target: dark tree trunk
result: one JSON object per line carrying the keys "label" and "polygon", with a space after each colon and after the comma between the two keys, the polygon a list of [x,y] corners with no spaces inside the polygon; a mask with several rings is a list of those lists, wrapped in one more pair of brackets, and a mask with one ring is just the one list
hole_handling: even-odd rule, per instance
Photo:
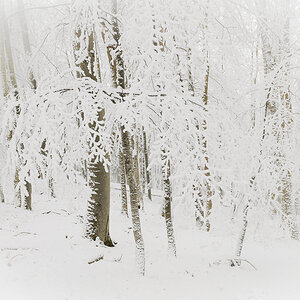
{"label": "dark tree trunk", "polygon": [[143,129],[143,137],[144,155],[145,164],[146,178],[146,183],[148,198],[150,200],[152,200],[151,190],[150,181],[150,175],[149,166],[148,153],[147,142],[146,133]]}
{"label": "dark tree trunk", "polygon": [[32,210],[32,184],[27,181],[25,181],[25,186],[27,194],[25,196],[25,208],[29,210]]}
{"label": "dark tree trunk", "polygon": [[[91,198],[88,204],[88,218],[87,235],[94,240],[98,237],[106,246],[114,246],[109,233],[110,196],[110,172],[109,167],[105,168],[102,162],[93,160],[88,164],[89,182],[92,192]],[[95,43],[94,32],[92,32],[87,36],[83,37],[87,39],[88,49],[88,58],[81,62],[79,66],[83,73],[81,76],[88,77],[93,80],[96,81],[100,80],[94,66],[99,65],[99,59],[95,50],[94,43]],[[105,116],[105,112],[103,109],[98,111],[98,120],[103,121]],[[82,34],[84,34],[81,28],[77,28],[76,35],[80,40]],[[95,124],[91,123],[89,125],[92,129],[95,128]]]}
{"label": "dark tree trunk", "polygon": [[5,201],[5,199],[3,191],[2,185],[0,185],[0,200],[3,204]]}
{"label": "dark tree trunk", "polygon": [[165,150],[162,150],[161,158],[162,162],[163,187],[164,195],[164,215],[166,223],[167,236],[168,242],[168,248],[171,254],[175,256],[176,256],[176,248],[174,232],[172,220],[172,212],[171,208],[172,196],[170,178],[171,174],[170,165],[170,161],[167,157]]}
{"label": "dark tree trunk", "polygon": [[102,163],[97,161],[98,162],[91,162],[89,165],[89,173],[90,175],[89,184],[92,190],[92,194],[88,204],[88,228],[87,232],[89,237],[94,240],[98,237],[106,246],[114,246],[109,233],[109,224],[110,202],[110,173],[104,167]]}

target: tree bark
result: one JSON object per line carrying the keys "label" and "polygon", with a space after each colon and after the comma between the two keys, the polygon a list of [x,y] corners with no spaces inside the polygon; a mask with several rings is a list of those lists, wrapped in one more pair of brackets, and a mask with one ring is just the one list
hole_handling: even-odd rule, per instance
{"label": "tree bark", "polygon": [[106,170],[101,162],[95,161],[89,162],[89,173],[90,175],[89,184],[92,190],[92,194],[88,204],[88,230],[87,232],[89,237],[95,241],[97,237],[107,246],[114,246],[109,233],[109,225],[110,203],[110,173]]}
{"label": "tree bark", "polygon": [[[205,229],[207,232],[210,231],[211,223],[210,225],[209,215],[211,214],[212,204],[212,192],[210,182],[210,172],[208,166],[208,162],[209,160],[207,150],[208,152],[207,146],[207,142],[206,138],[203,134],[199,139],[198,143],[202,146],[204,158],[205,158],[205,162],[204,166],[198,166],[198,170],[203,171],[204,169],[206,178],[205,177],[204,183],[199,184],[198,186],[194,186],[194,193],[196,197],[195,203],[196,205],[196,224],[202,229],[205,225]],[[207,66],[205,77],[204,88],[204,93],[202,99],[204,105],[207,106],[208,104],[208,95],[209,73],[210,69],[208,63],[208,51],[206,60]],[[206,120],[203,120],[202,125],[197,125],[198,130],[200,127],[204,133],[207,131],[207,124]]]}
{"label": "tree bark", "polygon": [[[129,132],[125,130],[125,128],[122,124],[121,129],[121,138],[124,157],[127,181],[129,186],[130,196],[131,213],[134,237],[136,246],[136,259],[139,271],[143,276],[145,273],[145,253],[143,237],[142,238],[141,224],[138,206],[138,188],[134,174],[134,165],[131,148],[130,141],[131,140]],[[120,45],[121,32],[120,32],[118,20],[116,17],[117,13],[117,0],[112,0],[113,12],[112,27],[114,44],[108,47],[107,51],[112,73],[112,78],[114,86],[117,88],[125,89],[125,71],[123,58],[121,49],[118,49]],[[112,59],[112,51],[117,49],[115,59]]]}
{"label": "tree bark", "polygon": [[172,255],[176,256],[176,248],[174,232],[172,218],[172,212],[171,207],[172,199],[172,195],[170,179],[171,174],[170,167],[170,161],[167,157],[165,149],[162,149],[161,155],[162,165],[163,186],[164,196],[164,214],[166,225],[167,234],[168,246],[169,251]]}
{"label": "tree bark", "polygon": [[[88,217],[87,236],[94,240],[98,237],[106,246],[114,246],[109,233],[110,196],[110,171],[108,165],[106,170],[102,162],[97,161],[96,159],[92,159],[88,165],[89,177],[89,186],[91,187],[92,193],[91,199],[88,202]],[[95,63],[99,64],[94,45],[95,40],[93,31],[87,36],[82,37],[87,39],[88,49],[88,58],[82,61],[79,66],[83,73],[82,77],[88,77],[96,82],[99,77],[96,73],[95,67]],[[103,121],[105,116],[105,112],[103,109],[98,112],[98,120]],[[80,38],[83,33],[84,35],[83,29],[78,28],[76,34],[77,38]],[[94,128],[96,124],[90,123],[89,127]],[[76,47],[80,47],[79,43]]]}
{"label": "tree bark", "polygon": [[121,213],[127,216],[128,217],[127,197],[126,174],[123,150],[121,148],[119,151],[119,164],[120,172],[121,190]]}
{"label": "tree bark", "polygon": [[145,254],[144,243],[142,235],[140,218],[138,204],[139,206],[138,195],[138,189],[137,185],[135,181],[134,175],[132,154],[130,148],[130,138],[129,133],[125,130],[123,126],[121,128],[122,147],[123,147],[126,172],[127,179],[129,187],[130,193],[131,214],[132,216],[133,231],[136,247],[136,258],[139,270],[142,275],[146,274],[145,273]]}
{"label": "tree bark", "polygon": [[148,199],[151,200],[152,200],[151,189],[150,182],[150,178],[149,161],[148,156],[147,139],[145,130],[143,130],[143,136],[144,156],[145,166],[146,180],[146,184]]}
{"label": "tree bark", "polygon": [[[161,134],[161,152],[162,172],[162,176],[164,195],[162,210],[161,212],[163,217],[165,217],[168,245],[169,250],[172,255],[176,256],[176,248],[174,232],[172,218],[172,210],[171,205],[172,201],[170,175],[171,177],[170,161],[167,155],[166,146],[166,142],[165,138],[163,134]],[[163,53],[168,51],[165,43],[163,35],[159,36],[154,32],[153,35],[153,40],[154,50],[158,53]],[[160,116],[163,121],[164,106],[163,108],[163,99],[160,99]],[[153,14],[153,29],[157,28],[156,19],[154,13]],[[163,123],[161,126],[162,132],[166,131],[167,125]],[[163,89],[164,83],[162,83],[162,86],[156,85],[157,90]],[[163,34],[167,30],[164,28],[160,28],[159,32]]]}
{"label": "tree bark", "polygon": [[140,181],[139,166],[138,158],[139,156],[138,142],[136,140],[136,143],[133,136],[132,138],[132,153],[135,155],[133,155],[134,173],[135,180],[137,187],[138,199],[139,205],[138,203],[139,208],[143,208],[143,199],[142,194]]}
{"label": "tree bark", "polygon": [[[211,176],[208,165],[209,161],[207,139],[205,135],[207,131],[207,120],[203,119],[200,125],[196,119],[196,128],[199,133],[197,144],[202,148],[202,154],[205,159],[205,163],[202,165],[198,164],[197,168],[202,174],[204,170],[205,179],[197,182],[193,186],[193,192],[195,199],[195,209],[196,223],[200,229],[204,228],[207,232],[210,231],[211,226],[209,217],[211,213],[212,207],[212,196],[213,194],[211,184]],[[208,27],[208,20],[209,0],[207,0],[206,3],[204,22],[202,25],[203,33],[203,47],[205,54],[205,65],[206,69],[204,77],[203,89],[202,102],[205,108],[206,106],[207,108],[209,99],[208,95],[210,70],[209,59],[209,53],[207,37]],[[189,90],[194,96],[195,94],[194,84],[191,69],[188,64],[188,74]],[[191,58],[191,50],[189,47],[188,52],[188,62]]]}

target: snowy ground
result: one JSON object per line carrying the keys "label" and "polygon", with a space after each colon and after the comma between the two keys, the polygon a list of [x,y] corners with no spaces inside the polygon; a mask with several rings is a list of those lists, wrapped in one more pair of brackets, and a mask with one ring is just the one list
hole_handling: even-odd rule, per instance
{"label": "snowy ground", "polygon": [[[146,277],[140,277],[137,273],[134,260],[134,247],[130,221],[124,219],[119,212],[118,196],[114,190],[111,225],[111,236],[119,244],[114,248],[108,248],[82,238],[84,227],[82,217],[75,213],[71,213],[61,207],[58,201],[35,203],[35,209],[31,212],[5,204],[0,204],[0,279],[1,285],[0,300],[38,299],[65,300],[128,299],[133,300],[156,299],[251,300],[300,300],[300,243],[283,239],[277,240],[271,244],[249,241],[245,249],[244,256],[249,262],[244,262],[241,267],[231,268],[226,260],[232,257],[235,241],[233,237],[215,233],[204,233],[178,222],[175,228],[177,247],[177,259],[168,257],[164,220],[159,217],[160,204],[158,200],[151,203],[145,202],[145,211],[142,215],[143,231],[146,249]],[[94,263],[87,264],[103,254],[104,259]]]}

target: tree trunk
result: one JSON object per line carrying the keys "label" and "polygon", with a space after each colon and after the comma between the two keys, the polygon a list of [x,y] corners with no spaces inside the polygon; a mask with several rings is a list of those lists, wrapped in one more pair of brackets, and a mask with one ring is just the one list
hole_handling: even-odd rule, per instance
{"label": "tree trunk", "polygon": [[125,163],[126,173],[128,183],[130,192],[130,198],[132,221],[133,227],[133,231],[136,247],[136,258],[139,270],[142,275],[146,274],[145,273],[145,253],[143,237],[142,236],[141,225],[138,206],[139,203],[138,198],[138,189],[137,185],[135,181],[134,175],[132,154],[130,150],[130,141],[129,132],[125,131],[123,125],[121,128],[121,137]]}
{"label": "tree trunk", "polygon": [[143,199],[141,189],[140,179],[139,168],[139,164],[138,159],[139,155],[138,142],[135,143],[134,137],[132,137],[132,153],[134,153],[133,157],[134,169],[134,173],[135,181],[137,186],[138,200],[139,204],[138,205],[139,208],[143,208]]}
{"label": "tree trunk", "polygon": [[[94,240],[98,237],[106,246],[114,246],[109,233],[110,196],[110,171],[108,165],[106,170],[102,162],[96,161],[94,159],[88,164],[89,178],[89,185],[92,191],[92,196],[88,203],[88,217],[87,236]],[[87,39],[88,51],[88,57],[81,62],[79,66],[83,73],[82,77],[88,77],[93,80],[96,81],[100,80],[98,75],[96,74],[95,65],[99,65],[99,58],[95,56],[97,54],[94,47],[95,40],[93,31],[87,37],[83,35],[83,38]],[[104,122],[105,112],[103,109],[98,112],[98,120]],[[81,28],[78,28],[76,34],[77,38],[80,39],[82,34],[84,34]],[[95,124],[90,123],[89,126],[94,129]],[[77,51],[78,47],[81,45],[77,44]]]}
{"label": "tree trunk", "polygon": [[121,213],[126,215],[128,217],[127,197],[127,193],[125,168],[124,155],[122,149],[120,149],[119,152],[119,164],[120,172],[121,190],[121,204],[122,202],[121,209]]}
{"label": "tree trunk", "polygon": [[109,233],[109,224],[110,202],[110,173],[106,170],[101,162],[95,161],[94,162],[90,162],[88,167],[90,176],[89,183],[92,190],[92,194],[88,204],[88,230],[87,232],[89,237],[95,241],[97,237],[107,246],[114,246]]}
{"label": "tree trunk", "polygon": [[[134,165],[130,142],[130,136],[123,126],[121,126],[121,138],[124,158],[125,164],[126,176],[129,187],[130,195],[131,215],[132,217],[133,231],[136,247],[136,259],[139,270],[143,276],[145,273],[145,254],[143,236],[142,238],[141,224],[138,206],[139,202],[138,195],[138,188],[134,174]],[[122,51],[118,48],[120,44],[121,33],[119,27],[118,20],[115,16],[117,15],[117,0],[112,0],[113,12],[112,26],[114,43],[115,44],[108,47],[107,52],[112,73],[113,84],[117,88],[125,89],[125,73],[124,62],[122,56]],[[116,51],[116,56],[114,60],[112,58],[113,56],[111,51]]]}
{"label": "tree trunk", "polygon": [[32,210],[32,187],[31,183],[30,183],[27,181],[25,181],[25,185],[26,191],[28,194],[25,195],[25,208],[29,210]]}
{"label": "tree trunk", "polygon": [[14,184],[14,189],[15,197],[17,201],[18,206],[20,207],[22,206],[21,191],[19,184],[20,183],[19,174],[19,168],[17,167],[15,171]]}
{"label": "tree trunk", "polygon": [[[96,161],[92,161],[88,164],[89,178],[89,184],[92,190],[92,194],[91,198],[89,202],[88,211],[88,228],[87,232],[88,236],[94,240],[98,237],[106,246],[114,246],[109,233],[109,225],[110,203],[110,171],[108,165],[106,170],[102,162]],[[105,113],[103,109],[99,116],[99,120],[103,120]],[[93,123],[89,125],[93,128]]]}
{"label": "tree trunk", "polygon": [[3,204],[5,201],[5,199],[3,191],[2,185],[0,185],[0,200]]}
{"label": "tree trunk", "polygon": [[[168,245],[169,250],[172,255],[176,256],[176,249],[174,233],[173,225],[172,220],[171,205],[172,201],[171,188],[170,178],[171,174],[170,167],[170,161],[167,156],[166,145],[166,141],[162,133],[161,138],[161,142],[162,146],[161,151],[162,173],[162,177],[164,194],[163,204],[161,213],[164,218],[165,216]],[[154,48],[157,53],[168,51],[163,35],[159,36],[154,30],[153,35],[153,42]],[[164,103],[162,97],[160,100],[160,116],[163,121]],[[156,19],[154,13],[153,14],[153,29],[157,28]],[[167,127],[166,123],[161,123],[161,132],[165,131]],[[166,32],[166,29],[161,27],[159,31],[161,33]],[[162,86],[157,85],[156,88],[158,90],[163,88],[164,83],[162,83]]]}
{"label": "tree trunk", "polygon": [[149,161],[148,156],[147,139],[145,130],[143,130],[143,137],[144,155],[145,166],[146,178],[146,183],[148,199],[151,200],[152,200],[151,189],[150,182],[150,178]]}
{"label": "tree trunk", "polygon": [[[207,131],[207,120],[203,119],[201,124],[197,123],[196,127],[199,132],[198,144],[202,149],[202,153],[205,159],[204,165],[198,165],[197,168],[202,174],[204,170],[205,179],[193,185],[193,189],[195,200],[195,207],[196,223],[200,229],[204,228],[207,232],[210,231],[211,226],[209,217],[211,213],[212,207],[212,191],[209,167],[208,165],[209,159],[208,154],[207,137],[204,135]],[[206,3],[204,22],[202,26],[203,30],[203,48],[205,52],[205,61],[206,69],[204,79],[202,101],[204,107],[208,107],[208,100],[209,78],[210,74],[209,55],[207,36],[208,30],[208,20],[209,0],[207,0]],[[189,67],[188,73],[189,89],[193,96],[195,93],[194,85],[191,72]],[[191,49],[188,50],[188,60],[192,59],[191,58]]]}
{"label": "tree trunk", "polygon": [[166,152],[163,148],[162,150],[161,156],[162,164],[163,188],[164,194],[164,215],[166,223],[167,236],[168,242],[168,247],[169,251],[172,255],[176,256],[176,248],[174,232],[172,220],[172,212],[171,208],[172,196],[170,178],[171,174],[170,167],[170,161],[167,157]]}
{"label": "tree trunk", "polygon": [[[205,229],[207,232],[210,231],[211,223],[210,225],[209,215],[211,214],[212,204],[212,192],[210,182],[210,172],[208,166],[208,162],[209,160],[207,151],[207,142],[206,138],[203,134],[199,139],[199,142],[203,150],[203,154],[205,158],[205,162],[204,166],[198,166],[198,170],[202,172],[204,169],[206,178],[205,177],[204,183],[198,184],[198,186],[194,186],[194,191],[196,198],[195,202],[196,206],[196,224],[202,229],[205,225]],[[204,93],[202,98],[204,106],[208,106],[208,95],[209,73],[210,69],[208,63],[208,52],[207,55],[206,60],[207,66],[206,74],[205,76]],[[200,127],[204,133],[207,131],[207,123],[204,119],[201,126],[197,125],[198,130]]]}

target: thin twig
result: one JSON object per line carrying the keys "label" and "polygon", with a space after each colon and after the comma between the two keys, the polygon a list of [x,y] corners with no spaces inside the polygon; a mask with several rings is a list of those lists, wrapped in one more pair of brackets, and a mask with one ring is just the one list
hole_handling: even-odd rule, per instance
{"label": "thin twig", "polygon": [[240,258],[233,258],[231,259],[227,259],[214,261],[213,264],[217,265],[221,264],[221,262],[225,260],[225,261],[229,261],[230,262],[230,266],[234,267],[236,266],[240,266],[240,265],[242,261],[247,262],[251,267],[252,265],[253,269],[257,270],[257,269],[249,260]]}
{"label": "thin twig", "polygon": [[51,213],[59,215],[62,215],[60,213],[51,211],[46,211],[48,212],[44,212],[41,214],[47,214]]}
{"label": "thin twig", "polygon": [[251,262],[246,259],[236,258],[232,259],[226,259],[231,262],[231,266],[240,266],[240,262],[242,261],[246,262],[256,270],[258,269],[251,263]]}
{"label": "thin twig", "polygon": [[88,264],[90,264],[100,261],[100,260],[104,259],[104,255],[100,255],[99,257],[93,260],[88,262]]}
{"label": "thin twig", "polygon": [[28,234],[37,235],[37,233],[25,232],[21,232],[16,234],[13,236],[17,236],[23,234]]}
{"label": "thin twig", "polygon": [[114,262],[120,262],[122,258],[123,254],[120,254],[122,255],[118,258],[116,258],[115,257]]}
{"label": "thin twig", "polygon": [[35,248],[12,248],[8,247],[6,248],[0,248],[1,251],[8,250],[34,250],[39,251],[39,249]]}

